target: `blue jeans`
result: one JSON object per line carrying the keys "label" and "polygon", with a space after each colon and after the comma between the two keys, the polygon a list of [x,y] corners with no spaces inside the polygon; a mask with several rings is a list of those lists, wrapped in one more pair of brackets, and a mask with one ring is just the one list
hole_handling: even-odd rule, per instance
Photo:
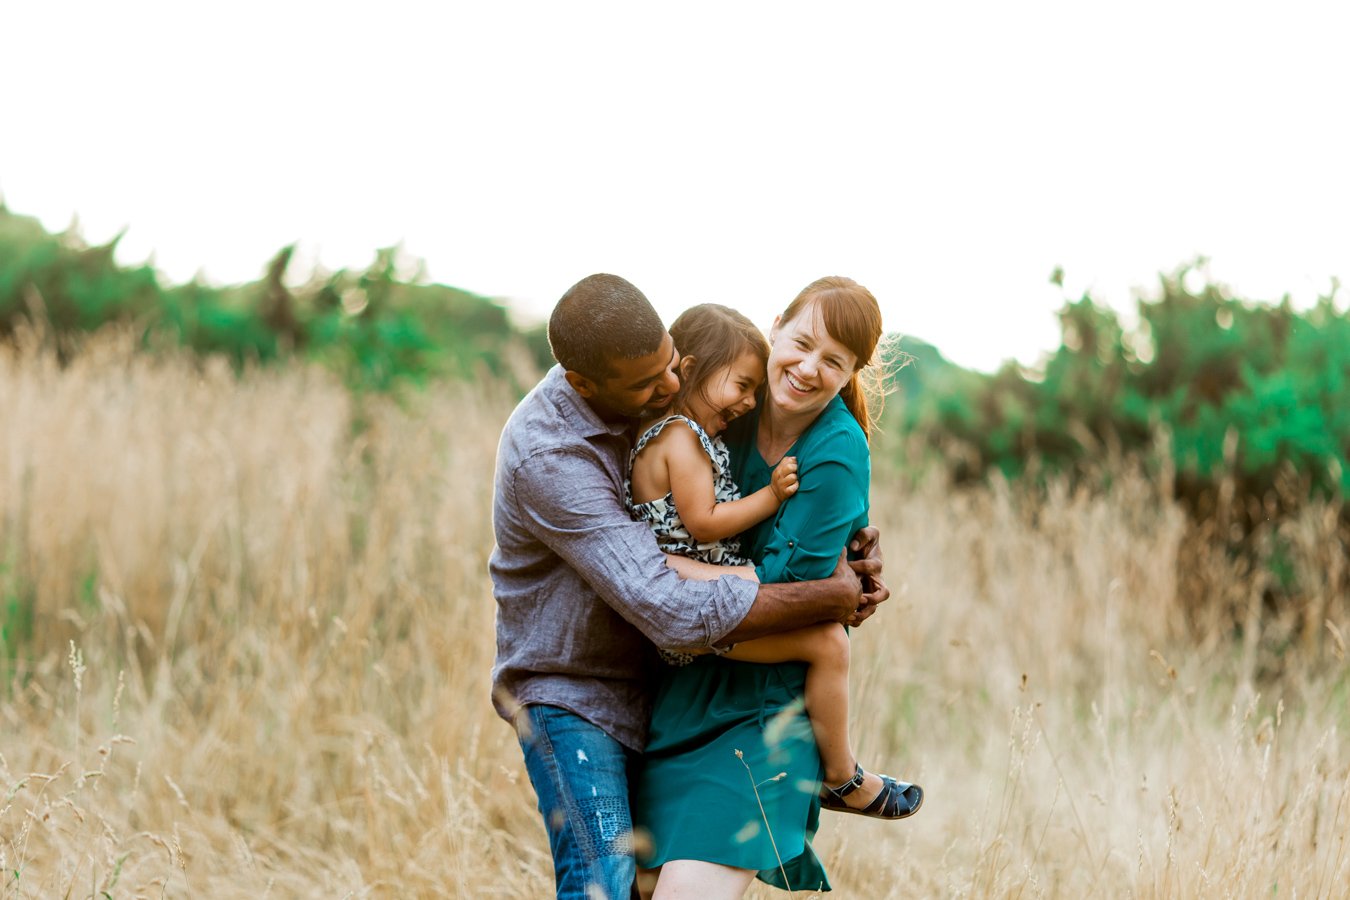
{"label": "blue jeans", "polygon": [[562,708],[540,705],[525,706],[516,717],[517,734],[523,750],[526,767],[537,796],[551,846],[558,900],[630,900],[636,872],[632,848],[632,828],[629,801],[628,769],[637,756],[590,722]]}

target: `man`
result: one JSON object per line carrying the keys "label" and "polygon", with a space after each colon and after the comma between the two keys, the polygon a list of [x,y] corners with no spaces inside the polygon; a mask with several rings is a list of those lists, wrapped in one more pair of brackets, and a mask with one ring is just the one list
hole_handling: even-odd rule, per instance
{"label": "man", "polygon": [[[649,679],[656,645],[670,648],[717,647],[827,620],[863,621],[889,593],[882,582],[874,532],[860,535],[866,559],[838,565],[833,577],[822,581],[761,585],[727,575],[710,581],[683,580],[667,567],[647,525],[632,521],[624,506],[624,484],[634,421],[668,407],[677,388],[678,349],[643,293],[623,278],[598,273],[569,288],[551,314],[547,335],[558,365],[521,401],[503,430],[496,466],[494,501],[495,548],[489,563],[497,602],[497,657],[493,672],[494,702],[502,717],[514,723],[550,839],[559,898],[628,898],[634,877],[627,770],[644,745],[651,706]],[[865,595],[859,575],[873,579],[873,589]]]}

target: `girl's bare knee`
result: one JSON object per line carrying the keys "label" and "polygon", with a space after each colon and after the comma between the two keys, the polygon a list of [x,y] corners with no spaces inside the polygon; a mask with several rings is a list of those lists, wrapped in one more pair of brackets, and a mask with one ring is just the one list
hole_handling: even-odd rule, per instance
{"label": "girl's bare knee", "polygon": [[850,641],[844,627],[837,623],[822,623],[811,627],[810,644],[812,648],[812,664],[847,667],[850,659]]}
{"label": "girl's bare knee", "polygon": [[754,877],[754,871],[694,860],[672,860],[663,865],[654,896],[658,900],[733,900],[742,896]]}

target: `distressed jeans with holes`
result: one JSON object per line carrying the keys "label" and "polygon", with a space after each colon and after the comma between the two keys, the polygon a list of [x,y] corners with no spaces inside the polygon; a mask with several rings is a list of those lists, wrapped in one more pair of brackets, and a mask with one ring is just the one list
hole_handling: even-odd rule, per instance
{"label": "distressed jeans with holes", "polygon": [[632,829],[629,802],[628,769],[636,756],[592,723],[564,709],[542,705],[525,706],[516,717],[517,733],[523,750],[527,772],[534,787],[552,851],[558,900],[630,900],[636,871],[632,848]]}

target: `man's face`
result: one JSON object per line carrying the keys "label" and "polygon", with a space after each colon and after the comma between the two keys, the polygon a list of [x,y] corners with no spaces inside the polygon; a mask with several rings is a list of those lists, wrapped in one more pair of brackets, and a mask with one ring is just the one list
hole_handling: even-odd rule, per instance
{"label": "man's face", "polygon": [[668,408],[679,387],[678,372],[679,357],[671,337],[666,334],[656,352],[639,358],[610,360],[611,376],[601,381],[593,381],[573,372],[567,372],[567,379],[604,421],[615,421],[621,418],[638,418],[654,415]]}

